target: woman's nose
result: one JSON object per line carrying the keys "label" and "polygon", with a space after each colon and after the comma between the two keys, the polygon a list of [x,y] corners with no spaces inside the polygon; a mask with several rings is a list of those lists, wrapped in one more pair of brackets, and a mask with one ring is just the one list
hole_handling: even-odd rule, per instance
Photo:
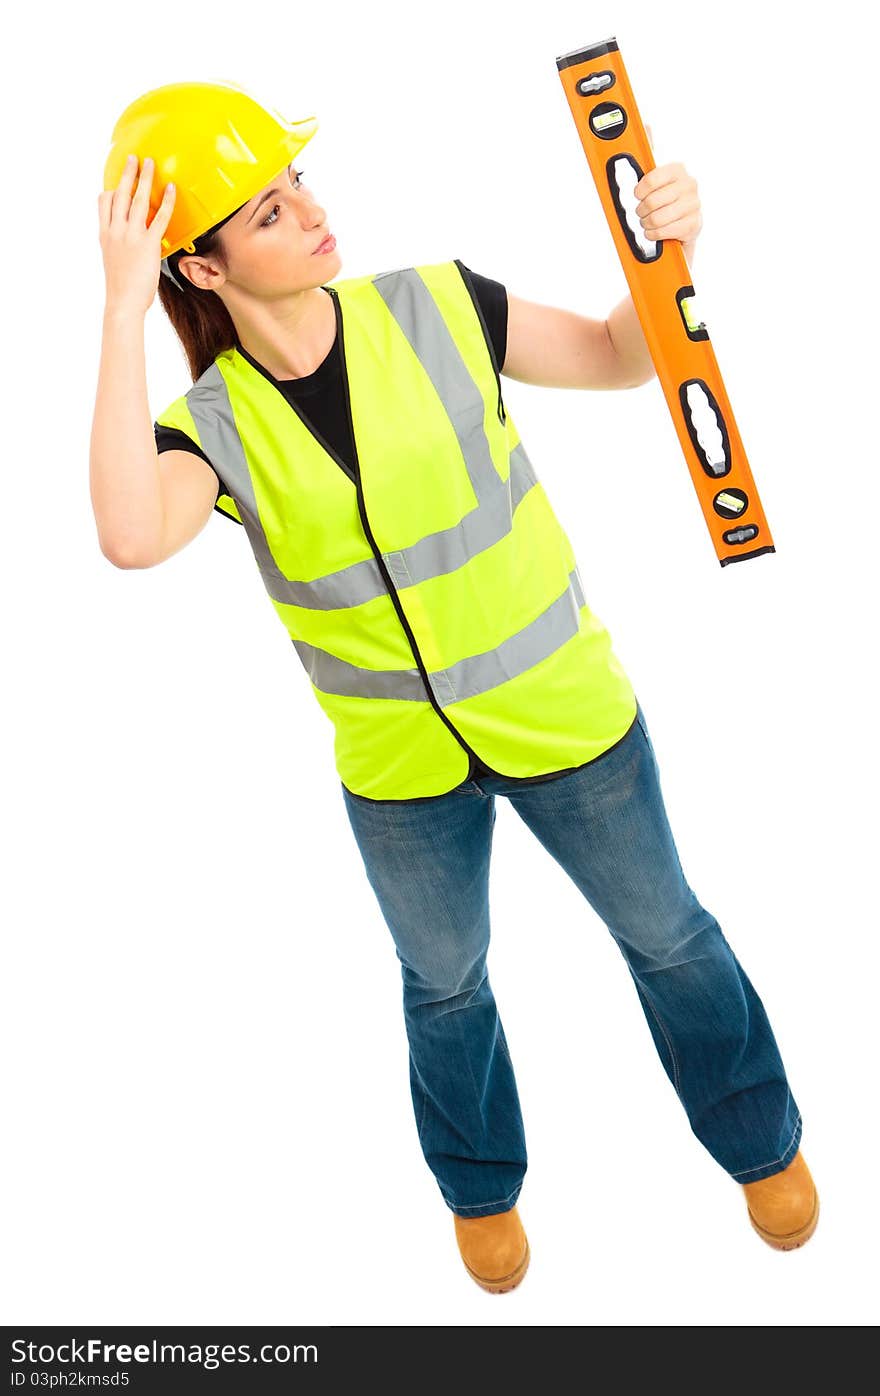
{"label": "woman's nose", "polygon": [[303,220],[306,227],[310,228],[324,221],[326,216],[323,209],[315,200],[310,198],[303,213]]}

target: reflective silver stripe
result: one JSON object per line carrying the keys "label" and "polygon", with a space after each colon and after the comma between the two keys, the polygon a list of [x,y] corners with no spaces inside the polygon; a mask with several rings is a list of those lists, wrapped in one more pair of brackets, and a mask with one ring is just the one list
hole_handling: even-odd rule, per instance
{"label": "reflective silver stripe", "polygon": [[412,267],[398,272],[380,274],[372,282],[406,337],[438,395],[455,431],[478,506],[453,526],[424,537],[405,549],[382,554],[396,587],[404,587],[455,571],[476,555],[493,546],[511,531],[515,507],[537,479],[521,441],[510,454],[509,480],[503,481],[495,467],[485,430],[485,399],[465,362],[437,304],[421,276]]}
{"label": "reflective silver stripe", "polygon": [[[576,567],[570,574],[565,591],[529,624],[491,650],[465,658],[445,670],[427,671],[431,687],[439,706],[446,706],[484,692],[524,672],[552,654],[579,632],[579,609],[586,603]],[[418,669],[394,670],[370,670],[352,664],[301,640],[293,639],[294,646],[315,687],[326,693],[365,698],[389,698],[425,702],[429,701]]]}
{"label": "reflective silver stripe", "polygon": [[531,463],[520,440],[510,454],[510,470],[507,482],[502,481],[494,467],[495,484],[478,507],[472,510],[453,526],[425,536],[405,549],[382,553],[390,574],[398,587],[406,587],[456,570],[481,552],[497,543],[512,530],[514,511],[523,497],[537,482]]}
{"label": "reflective silver stripe", "polygon": [[484,424],[486,400],[466,364],[437,303],[422,278],[414,268],[407,268],[397,272],[380,274],[371,281],[407,339],[442,402],[456,433],[468,475],[479,505],[497,501],[501,481],[493,461]]}
{"label": "reflective silver stripe", "polygon": [[[307,582],[286,578],[276,565],[260,522],[242,440],[236,428],[228,387],[216,364],[212,364],[189,392],[188,403],[202,446],[209,458],[222,463],[224,481],[236,502],[269,594],[276,601],[318,611],[358,606],[387,593],[384,580],[374,556],[332,573]],[[503,481],[492,463],[492,486],[484,486],[484,502],[451,527],[428,535],[403,550],[391,550],[382,554],[395,587],[402,588],[456,570],[477,554],[494,545],[511,531],[516,506],[538,480],[521,440],[511,451],[508,481]],[[481,425],[482,440],[489,448]]]}
{"label": "reflective silver stripe", "polygon": [[368,670],[352,664],[297,638],[293,638],[293,644],[314,686],[325,693],[356,697],[400,699],[429,702],[419,668],[404,670]]}
{"label": "reflective silver stripe", "polygon": [[429,675],[433,689],[442,707],[478,695],[526,671],[555,652],[579,632],[579,608],[585,603],[576,568],[570,575],[566,590],[529,624],[490,650],[478,655],[466,657],[449,668]]}
{"label": "reflective silver stripe", "polygon": [[187,395],[187,402],[204,452],[222,468],[224,483],[235,501],[267,589],[273,600],[317,610],[340,609],[361,604],[388,592],[374,555],[317,580],[305,582],[286,578],[275,561],[260,521],[252,482],[241,437],[236,427],[227,383],[214,362],[197,381]]}

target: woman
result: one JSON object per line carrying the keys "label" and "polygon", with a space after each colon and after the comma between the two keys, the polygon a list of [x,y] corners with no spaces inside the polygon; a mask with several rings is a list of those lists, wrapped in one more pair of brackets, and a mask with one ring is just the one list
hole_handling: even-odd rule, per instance
{"label": "woman", "polygon": [[[500,374],[543,385],[622,388],[652,376],[647,350],[629,297],[603,322],[522,301],[455,260],[326,284],[342,264],[324,212],[293,162],[318,123],[289,123],[233,84],[174,84],[138,99],[117,122],[98,210],[108,296],[91,453],[92,500],[103,553],[119,567],[152,567],[199,533],[215,506],[244,527],[270,596],[335,732],[335,756],[348,818],[401,965],[412,1096],[420,1144],[448,1208],[467,1273],[491,1293],[512,1289],[526,1272],[530,1249],[516,1204],[528,1162],[513,1067],[487,973],[489,864],[497,795],[504,795],[604,921],[625,958],[663,1067],[701,1143],[744,1190],[751,1224],[779,1250],[801,1246],[816,1228],[819,1198],[800,1150],[802,1123],[766,1012],[713,915],[701,905],[683,874],[662,800],[656,758],[640,704],[583,592],[573,552],[504,406]],[[142,320],[157,288],[186,353],[194,384],[155,420],[149,437]],[[695,183],[677,163],[646,172],[636,190],[645,235],[680,238],[691,253],[701,221]]]}

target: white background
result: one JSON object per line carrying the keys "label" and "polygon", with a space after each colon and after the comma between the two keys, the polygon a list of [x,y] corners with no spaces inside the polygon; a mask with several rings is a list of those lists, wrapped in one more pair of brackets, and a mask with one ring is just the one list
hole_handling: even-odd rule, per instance
{"label": "white background", "polygon": [[[738,4],[735,18],[701,4],[474,4],[281,7],[254,0],[195,15],[91,3],[18,15],[18,64],[4,88],[5,639],[4,1108],[4,1322],[677,1325],[867,1324],[876,1321],[877,697],[876,162],[866,17],[852,6]],[[215,513],[193,545],[152,571],[117,571],[98,550],[87,463],[105,293],[96,207],[111,130],[120,111],[143,90],[182,79],[238,80],[293,120],[316,114],[322,126],[298,161],[337,235],[343,277],[457,256],[523,297],[604,317],[628,289],[558,77],[556,55],[615,35],[659,164],[680,160],[699,182],[704,219],[691,274],[778,551],[723,570],[717,563],[659,382],[621,393],[539,389],[505,379],[505,399],[576,552],[585,589],[644,705],[684,872],[716,916],[767,1006],[804,1119],[803,1149],[823,1198],[820,1228],[802,1251],[775,1253],[748,1227],[742,1191],[697,1142],[660,1064],[628,974],[605,926],[502,798],[492,862],[490,973],[516,1066],[531,1160],[519,1204],[534,1258],[518,1291],[490,1297],[465,1275],[448,1211],[419,1149],[409,1092],[399,966],[345,815],[326,719],[264,591],[243,529]],[[152,413],[189,387],[184,358],[157,298],[145,322]]]}

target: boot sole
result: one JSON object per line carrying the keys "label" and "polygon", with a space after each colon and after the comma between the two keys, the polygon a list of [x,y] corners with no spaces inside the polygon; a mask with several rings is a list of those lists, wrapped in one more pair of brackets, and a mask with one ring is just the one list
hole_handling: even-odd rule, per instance
{"label": "boot sole", "polygon": [[481,1276],[471,1268],[462,1256],[463,1262],[468,1273],[475,1282],[486,1291],[494,1293],[506,1292],[516,1287],[521,1281],[527,1271],[530,1259],[530,1250],[527,1238],[525,1254],[516,1269],[505,1276],[492,1279]]}
{"label": "boot sole", "polygon": [[813,1212],[807,1223],[801,1228],[791,1233],[779,1234],[768,1231],[757,1222],[747,1204],[749,1219],[753,1228],[764,1241],[775,1249],[786,1251],[799,1247],[809,1240],[816,1228],[819,1215],[819,1198],[816,1192]]}

